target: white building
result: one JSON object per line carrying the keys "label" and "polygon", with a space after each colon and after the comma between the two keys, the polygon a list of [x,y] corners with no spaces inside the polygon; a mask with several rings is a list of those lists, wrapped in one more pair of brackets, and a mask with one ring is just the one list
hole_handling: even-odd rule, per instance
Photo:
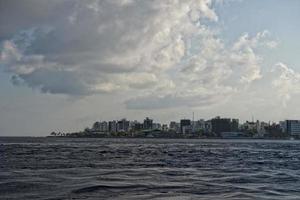
{"label": "white building", "polygon": [[266,130],[265,128],[269,126],[269,124],[265,122],[261,122],[258,120],[255,122],[251,122],[247,121],[243,124],[242,128],[245,130],[252,131],[256,132],[257,136],[264,136],[265,133],[266,135]]}
{"label": "white building", "polygon": [[268,128],[269,124],[265,122],[261,122],[257,121],[257,130],[256,128],[257,132],[257,135],[261,137],[262,137],[267,133],[266,128],[267,126]]}

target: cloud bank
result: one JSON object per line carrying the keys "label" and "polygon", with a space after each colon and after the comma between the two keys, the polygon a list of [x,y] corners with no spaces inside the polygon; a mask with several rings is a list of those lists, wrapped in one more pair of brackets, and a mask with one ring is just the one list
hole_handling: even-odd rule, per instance
{"label": "cloud bank", "polygon": [[[221,101],[228,100],[234,95],[247,89],[252,83],[265,77],[261,70],[263,58],[257,53],[259,48],[276,48],[277,42],[273,41],[268,31],[263,30],[255,35],[243,34],[231,44],[225,44],[216,30],[210,27],[208,23],[214,23],[218,21],[218,17],[213,8],[214,1],[210,0],[188,0],[184,1],[168,0],[154,0],[148,1],[130,0],[46,1],[48,2],[30,0],[25,2],[15,1],[9,1],[6,9],[0,16],[2,20],[9,19],[13,23],[1,22],[5,27],[0,31],[1,45],[0,63],[3,70],[11,74],[13,83],[17,85],[25,85],[45,93],[58,94],[73,96],[84,96],[107,93],[115,93],[119,94],[128,93],[132,94],[125,103],[128,109],[156,109],[183,106],[197,107],[214,105]],[[270,88],[278,89],[280,98],[286,102],[294,92],[299,93],[299,88],[294,88],[294,84],[299,84],[299,74],[290,69],[286,65],[279,63],[276,68],[276,73],[272,73],[272,84]],[[19,9],[23,12],[11,12]]]}

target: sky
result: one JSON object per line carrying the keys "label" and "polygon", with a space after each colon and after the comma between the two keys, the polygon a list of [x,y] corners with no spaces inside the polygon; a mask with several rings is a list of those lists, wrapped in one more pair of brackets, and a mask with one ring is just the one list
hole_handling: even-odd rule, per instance
{"label": "sky", "polygon": [[151,117],[157,122],[165,123],[183,118],[191,118],[194,111],[196,119],[209,119],[216,116],[238,118],[242,121],[254,119],[265,121],[278,121],[286,119],[300,119],[300,61],[299,57],[300,41],[300,1],[296,0],[283,1],[279,0],[154,0],[41,0],[0,0],[0,136],[46,136],[52,131],[71,132],[81,130],[97,121],[126,118],[141,121],[146,117]]}

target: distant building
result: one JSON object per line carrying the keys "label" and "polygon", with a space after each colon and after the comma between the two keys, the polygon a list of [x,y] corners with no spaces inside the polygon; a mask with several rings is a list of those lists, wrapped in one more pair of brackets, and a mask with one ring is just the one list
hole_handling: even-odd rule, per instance
{"label": "distant building", "polygon": [[211,119],[212,131],[212,132],[218,134],[216,135],[220,135],[223,132],[230,132],[231,130],[231,119],[229,118],[223,118],[218,117]]}
{"label": "distant building", "polygon": [[163,124],[162,127],[162,131],[168,131],[168,125],[167,124]]}
{"label": "distant building", "polygon": [[171,121],[169,126],[169,130],[174,131],[178,133],[180,132],[180,124],[174,121]]}
{"label": "distant building", "polygon": [[100,132],[108,132],[108,123],[106,121],[102,121],[100,124]]}
{"label": "distant building", "polygon": [[113,133],[117,132],[117,121],[113,120],[114,121],[109,121],[108,126],[109,132],[113,132]]}
{"label": "distant building", "polygon": [[153,123],[152,125],[152,129],[162,130],[161,129],[161,124],[159,123]]}
{"label": "distant building", "polygon": [[106,121],[101,121],[103,122],[96,122],[94,123],[92,129],[90,129],[94,132],[107,132],[108,130],[108,125]]}
{"label": "distant building", "polygon": [[205,131],[205,120],[203,119],[199,119],[201,120],[195,121],[191,124],[193,124],[193,130],[194,132]]}
{"label": "distant building", "polygon": [[144,128],[143,126],[144,130],[149,130],[153,129],[153,120],[147,117],[148,118],[144,119],[144,124],[143,122]]}
{"label": "distant building", "polygon": [[243,125],[244,126],[242,126],[244,130],[255,132],[257,132],[258,127],[259,125],[259,121],[255,122],[246,121]]}
{"label": "distant building", "polygon": [[185,125],[187,126],[182,126],[182,132],[180,133],[185,134],[189,134],[193,133],[192,125]]}
{"label": "distant building", "polygon": [[280,127],[282,132],[286,133],[287,132],[286,127],[287,129],[286,125],[286,121],[280,121],[279,124]]}
{"label": "distant building", "polygon": [[239,119],[232,119],[231,122],[231,131],[235,132],[239,130]]}
{"label": "distant building", "polygon": [[129,121],[124,118],[124,119],[121,120],[117,122],[117,132],[128,132],[129,128]]}
{"label": "distant building", "polygon": [[212,125],[211,120],[207,120],[209,121],[205,121],[205,127],[204,132],[209,133],[213,132],[212,131]]}
{"label": "distant building", "polygon": [[191,120],[187,119],[181,119],[180,122],[180,131],[181,133],[185,133],[187,131],[185,130],[189,130],[192,129]]}
{"label": "distant building", "polygon": [[[272,123],[274,124],[269,124],[266,128],[265,126],[266,132],[266,134],[264,136],[268,138],[284,138],[288,135],[286,133],[282,132],[282,128],[281,128],[280,124]],[[293,136],[296,137],[298,136]]]}
{"label": "distant building", "polygon": [[257,135],[261,137],[262,137],[267,133],[266,130],[266,128],[270,125],[268,123],[264,122],[260,122],[258,121],[257,131]]}
{"label": "distant building", "polygon": [[135,120],[136,121],[131,122],[131,126],[130,124],[131,127],[131,130],[135,131],[139,131],[143,129],[143,124]]}
{"label": "distant building", "polygon": [[98,121],[94,123],[91,130],[95,132],[98,131],[100,131],[100,121],[99,123]]}
{"label": "distant building", "polygon": [[286,120],[286,133],[287,133],[291,136],[299,138],[300,136],[300,120]]}
{"label": "distant building", "polygon": [[242,125],[242,129],[246,131],[248,131],[256,134],[256,136],[260,136],[261,138],[265,133],[266,135],[266,127],[270,126],[269,125],[269,124],[264,122],[260,122],[258,119],[256,122],[251,122],[247,121]]}

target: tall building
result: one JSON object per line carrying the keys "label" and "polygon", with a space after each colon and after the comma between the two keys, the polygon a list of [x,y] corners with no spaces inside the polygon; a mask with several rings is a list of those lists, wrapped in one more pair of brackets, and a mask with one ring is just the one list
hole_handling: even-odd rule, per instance
{"label": "tall building", "polygon": [[232,119],[231,122],[231,131],[238,131],[239,129],[239,119]]}
{"label": "tall building", "polygon": [[96,122],[93,124],[92,131],[99,132],[107,132],[108,130],[108,125],[106,121],[101,121],[103,122]]}
{"label": "tall building", "polygon": [[94,123],[92,127],[92,131],[100,131],[100,121],[99,123],[98,121]]}
{"label": "tall building", "polygon": [[181,119],[180,122],[180,132],[183,133],[184,133],[184,130],[190,130],[191,128],[191,120],[187,119]]}
{"label": "tall building", "polygon": [[300,136],[300,120],[286,120],[286,132],[290,135],[294,137],[295,137],[299,138]]}
{"label": "tall building", "polygon": [[106,121],[102,121],[101,123],[100,121],[100,132],[107,132],[108,130],[108,123]]}
{"label": "tall building", "polygon": [[214,133],[215,133],[219,135],[223,132],[230,132],[231,130],[231,119],[229,118],[223,118],[218,117],[211,119],[212,131]]}
{"label": "tall building", "polygon": [[108,126],[109,132],[113,132],[113,133],[117,132],[117,121],[113,120],[114,121],[109,121]]}
{"label": "tall building", "polygon": [[144,119],[144,128],[145,130],[149,130],[153,129],[153,120],[147,117],[148,118]]}
{"label": "tall building", "polygon": [[127,132],[129,129],[129,120],[128,122],[125,118],[117,122],[117,131],[120,132]]}

